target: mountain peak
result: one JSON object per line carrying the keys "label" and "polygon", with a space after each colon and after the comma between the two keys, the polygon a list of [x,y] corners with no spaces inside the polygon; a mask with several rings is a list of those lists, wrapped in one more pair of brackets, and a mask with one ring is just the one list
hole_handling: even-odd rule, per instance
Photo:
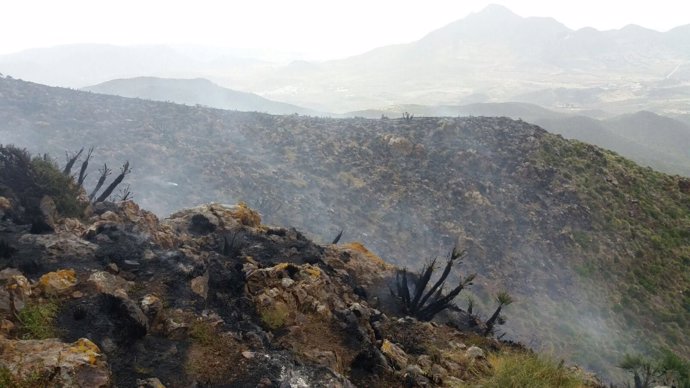
{"label": "mountain peak", "polygon": [[478,16],[492,18],[520,18],[520,16],[516,14],[506,7],[502,5],[498,4],[490,4],[478,12],[473,14],[472,16]]}

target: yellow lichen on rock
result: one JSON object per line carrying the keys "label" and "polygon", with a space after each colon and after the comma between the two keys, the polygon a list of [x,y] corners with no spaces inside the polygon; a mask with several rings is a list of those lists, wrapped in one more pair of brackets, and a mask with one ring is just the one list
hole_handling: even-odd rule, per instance
{"label": "yellow lichen on rock", "polygon": [[235,207],[230,210],[230,215],[235,219],[241,224],[247,226],[253,227],[257,227],[261,225],[261,218],[258,212],[253,210],[244,202],[239,202]]}
{"label": "yellow lichen on rock", "polygon": [[321,271],[318,267],[310,265],[306,265],[308,266],[305,266],[304,271],[309,274],[312,278],[317,278],[321,276]]}
{"label": "yellow lichen on rock", "polygon": [[386,262],[377,255],[372,252],[365,247],[362,243],[358,242],[349,242],[351,243],[343,244],[342,248],[354,251],[360,253],[364,257],[368,259],[374,263],[385,269],[392,268],[392,266]]}
{"label": "yellow lichen on rock", "polygon": [[407,367],[408,362],[408,358],[406,353],[399,347],[385,338],[381,346],[381,351],[398,369],[403,370]]}
{"label": "yellow lichen on rock", "polygon": [[70,291],[77,283],[76,272],[72,269],[65,269],[45,274],[39,279],[38,286],[41,291],[46,295],[51,296],[56,296],[64,294]]}
{"label": "yellow lichen on rock", "polygon": [[101,355],[101,352],[97,345],[88,339],[84,338],[81,338],[74,343],[66,350],[76,355],[83,355],[83,360],[87,362],[91,365],[95,365],[98,359]]}
{"label": "yellow lichen on rock", "polygon": [[[27,278],[22,275],[13,275],[8,280],[5,288],[8,293],[7,307],[11,307],[7,310],[11,312],[13,308],[15,312],[21,311],[28,301],[30,296],[32,295],[31,286]],[[4,303],[0,303],[0,310],[4,310]]]}
{"label": "yellow lichen on rock", "polygon": [[86,338],[82,338],[73,343],[64,343],[57,339],[33,340],[14,340],[0,339],[0,364],[6,368],[12,379],[22,381],[38,376],[42,377],[39,384],[31,386],[62,387],[86,387],[103,388],[112,386],[110,370],[98,346]]}
{"label": "yellow lichen on rock", "polygon": [[275,271],[283,271],[287,269],[290,264],[285,262],[281,263],[280,263],[273,267]]}

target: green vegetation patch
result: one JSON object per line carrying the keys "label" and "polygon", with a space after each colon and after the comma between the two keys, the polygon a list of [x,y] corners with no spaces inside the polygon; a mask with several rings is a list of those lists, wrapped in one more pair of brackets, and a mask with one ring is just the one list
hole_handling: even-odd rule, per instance
{"label": "green vegetation patch", "polygon": [[53,301],[39,303],[31,303],[27,305],[18,313],[19,329],[21,339],[41,339],[54,338],[58,336],[58,331],[56,327],[55,321],[59,308],[58,304]]}
{"label": "green vegetation patch", "polygon": [[260,317],[262,322],[268,329],[275,330],[282,328],[285,324],[289,316],[290,311],[288,306],[281,302],[277,302],[270,306],[265,308],[260,311]]}
{"label": "green vegetation patch", "polygon": [[62,215],[68,217],[78,217],[82,215],[84,210],[84,204],[80,203],[77,199],[79,195],[79,188],[72,177],[64,175],[58,168],[56,163],[51,159],[47,157],[33,157],[31,164],[36,183],[44,194],[50,196],[55,203],[58,212]]}
{"label": "green vegetation patch", "polygon": [[[571,255],[582,259],[573,263],[573,268],[583,283],[597,286],[582,289],[601,289],[600,285],[607,285],[606,295],[610,303],[610,310],[617,313],[611,319],[618,325],[628,329],[625,333],[632,339],[640,336],[640,332],[660,334],[655,339],[645,335],[640,349],[668,346],[681,353],[690,352],[690,338],[686,335],[690,317],[690,306],[685,296],[690,286],[690,273],[688,269],[688,258],[690,254],[690,193],[687,189],[687,178],[667,175],[638,165],[610,151],[576,141],[564,141],[556,136],[548,135],[542,139],[543,145],[533,161],[537,169],[550,172],[550,188],[555,192],[566,192],[574,195],[587,214],[589,224],[582,225],[572,233]],[[592,297],[602,300],[600,291]],[[659,330],[661,322],[670,323]]]}
{"label": "green vegetation patch", "polygon": [[0,146],[0,195],[9,197],[19,201],[26,210],[27,216],[31,218],[41,214],[40,205],[43,196],[50,196],[53,200],[57,210],[61,215],[69,217],[80,217],[83,213],[84,205],[77,200],[80,193],[80,189],[71,176],[64,175],[55,162],[46,155],[42,157],[32,157],[26,150],[11,146]]}

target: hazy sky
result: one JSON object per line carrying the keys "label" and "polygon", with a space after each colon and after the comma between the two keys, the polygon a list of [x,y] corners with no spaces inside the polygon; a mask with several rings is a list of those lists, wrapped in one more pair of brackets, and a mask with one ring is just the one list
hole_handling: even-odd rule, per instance
{"label": "hazy sky", "polygon": [[0,10],[0,53],[7,53],[29,48],[75,43],[146,44],[157,43],[187,43],[224,47],[265,48],[304,53],[309,57],[323,59],[357,54],[382,45],[415,41],[431,31],[482,9],[490,3],[503,4],[521,16],[551,16],[573,29],[590,26],[600,29],[611,29],[633,24],[664,31],[676,26],[690,23],[690,3],[680,0],[635,1],[581,0],[576,1],[530,0],[477,1],[473,0],[299,0],[295,1],[277,0],[214,1],[210,0],[181,1],[175,0],[10,0],[2,4]]}

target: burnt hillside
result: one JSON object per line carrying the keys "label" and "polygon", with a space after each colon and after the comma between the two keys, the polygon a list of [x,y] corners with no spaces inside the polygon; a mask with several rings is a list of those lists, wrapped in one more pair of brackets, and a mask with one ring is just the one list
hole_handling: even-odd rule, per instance
{"label": "burnt hillside", "polygon": [[430,258],[445,255],[457,239],[470,252],[462,270],[479,274],[473,291],[483,313],[489,314],[488,302],[498,290],[507,289],[518,301],[508,309],[507,334],[530,345],[550,350],[598,371],[611,371],[624,352],[669,347],[683,354],[690,353],[690,342],[685,334],[690,320],[689,278],[690,252],[690,185],[686,179],[653,172],[601,149],[548,134],[537,126],[504,118],[414,118],[410,120],[335,119],[234,112],[78,92],[3,78],[0,82],[0,143],[14,143],[36,152],[61,153],[84,146],[96,145],[99,161],[114,166],[128,159],[134,168],[129,181],[139,204],[160,214],[210,201],[233,203],[242,199],[261,212],[267,222],[291,225],[326,243],[344,228],[343,241],[360,241],[392,263],[417,269]]}

